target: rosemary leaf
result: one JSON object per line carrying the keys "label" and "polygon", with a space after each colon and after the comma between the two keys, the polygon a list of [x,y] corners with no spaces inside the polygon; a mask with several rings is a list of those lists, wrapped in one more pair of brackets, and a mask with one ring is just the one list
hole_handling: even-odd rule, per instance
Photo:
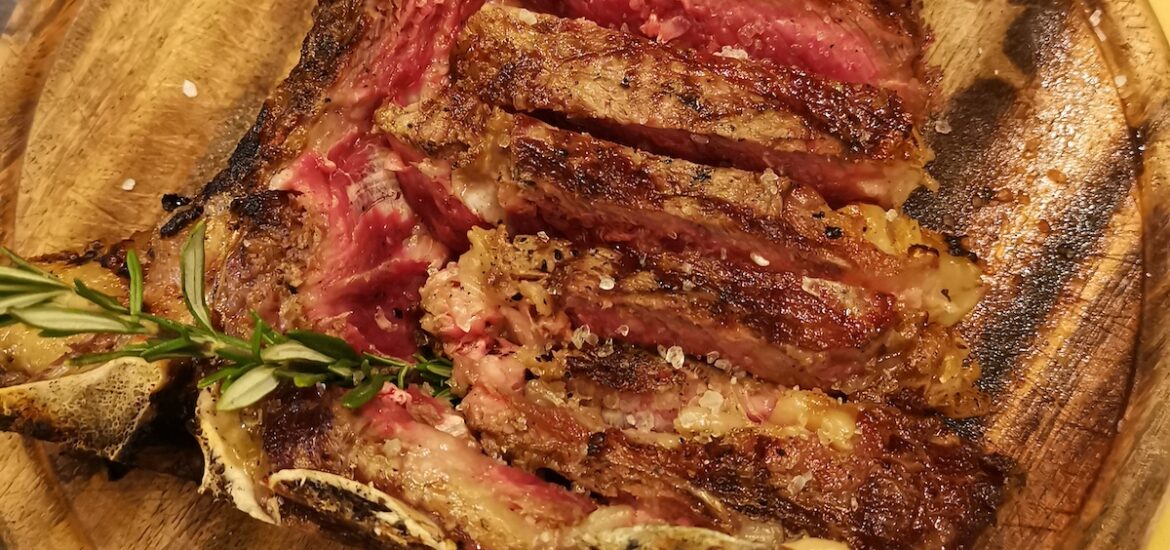
{"label": "rosemary leaf", "polygon": [[[56,277],[47,271],[40,268],[34,265],[5,247],[0,247],[0,253],[8,257],[11,262],[18,269],[33,274],[38,275],[44,278],[60,282]],[[62,282],[60,286],[65,286]]]}
{"label": "rosemary leaf", "polygon": [[63,336],[88,333],[110,333],[131,334],[148,332],[144,327],[110,315],[83,310],[48,306],[41,306],[10,311],[10,313],[24,324],[42,329],[51,336]]}
{"label": "rosemary leaf", "polygon": [[344,361],[339,361],[325,367],[327,370],[332,373],[343,378],[351,380],[355,371],[353,365]]}
{"label": "rosemary leaf", "polygon": [[346,359],[357,362],[361,358],[348,343],[340,338],[316,332],[300,330],[293,330],[286,333],[287,337],[325,355],[338,359]]}
{"label": "rosemary leaf", "polygon": [[382,388],[386,380],[382,375],[374,374],[357,386],[344,394],[341,401],[342,405],[351,409],[355,409],[360,407],[370,401]]}
{"label": "rosemary leaf", "polygon": [[67,288],[67,285],[52,275],[33,273],[12,267],[0,266],[0,283],[11,285],[18,285],[40,287],[50,287]]}
{"label": "rosemary leaf", "polygon": [[185,357],[199,356],[201,349],[197,344],[185,338],[174,338],[176,339],[162,341],[155,344],[141,352],[141,356],[148,361],[154,361],[166,357],[178,356]]}
{"label": "rosemary leaf", "polygon": [[397,376],[397,383],[398,387],[402,388],[406,388],[408,382],[406,382],[408,373],[412,370],[413,365],[407,364],[407,365],[399,369]]}
{"label": "rosemary leaf", "polygon": [[7,314],[10,310],[31,307],[51,300],[61,295],[65,290],[52,290],[48,291],[28,294],[19,294],[0,298],[0,315]]}
{"label": "rosemary leaf", "polygon": [[329,377],[325,374],[321,373],[309,373],[295,372],[292,378],[294,385],[299,388],[306,388],[314,386],[319,382],[323,382]]}
{"label": "rosemary leaf", "polygon": [[220,396],[216,410],[225,411],[237,410],[256,403],[274,390],[279,386],[279,381],[275,373],[276,367],[261,367],[247,371],[228,387]]}
{"label": "rosemary leaf", "polygon": [[112,360],[127,357],[142,357],[143,351],[141,348],[136,348],[128,347],[116,351],[101,353],[84,354],[73,357],[68,360],[68,364],[75,366],[81,366],[100,363],[104,363]]}
{"label": "rosemary leaf", "polygon": [[114,297],[88,287],[81,279],[74,280],[75,288],[75,293],[90,302],[108,311],[119,313],[127,313],[130,311],[120,304]]}
{"label": "rosemary leaf", "polygon": [[376,365],[389,366],[401,368],[406,366],[408,363],[400,359],[389,357],[381,356],[369,353],[363,353],[363,359],[371,364]]}
{"label": "rosemary leaf", "polygon": [[222,368],[197,381],[197,387],[203,389],[222,381],[228,381],[238,377],[248,370],[258,365],[256,363]]}
{"label": "rosemary leaf", "polygon": [[204,236],[206,227],[205,222],[200,221],[192,231],[184,246],[180,264],[182,292],[187,308],[199,325],[207,331],[214,332],[206,302],[204,288],[205,263],[204,258]]}
{"label": "rosemary leaf", "polygon": [[332,363],[337,359],[323,354],[304,345],[299,342],[294,341],[291,341],[271,346],[264,349],[261,353],[261,359],[266,362],[277,362],[300,361],[327,364]]}
{"label": "rosemary leaf", "polygon": [[141,264],[135,251],[129,250],[126,256],[126,266],[129,273],[129,311],[132,316],[136,316],[141,315],[144,297],[144,278]]}

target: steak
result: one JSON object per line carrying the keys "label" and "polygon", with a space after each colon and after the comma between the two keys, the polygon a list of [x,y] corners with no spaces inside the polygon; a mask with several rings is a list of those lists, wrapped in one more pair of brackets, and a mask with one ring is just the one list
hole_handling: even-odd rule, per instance
{"label": "steak", "polygon": [[[456,363],[457,388],[466,395],[459,408],[486,451],[531,471],[552,471],[585,490],[659,520],[702,526],[768,542],[796,531],[845,541],[858,548],[948,547],[969,539],[992,515],[1003,478],[1001,467],[932,419],[873,404],[844,404],[818,391],[779,388],[764,380],[722,370],[713,355],[707,363],[670,351],[658,354],[620,341],[639,319],[657,319],[662,314],[623,315],[630,325],[606,335],[574,325],[557,305],[561,295],[540,285],[544,266],[556,276],[558,256],[571,265],[573,245],[537,236],[517,237],[509,250],[484,248],[508,242],[501,233],[474,232],[472,249],[456,263],[432,277],[424,289],[424,327],[437,336]],[[931,522],[906,521],[923,515],[933,518]]]}
{"label": "steak", "polygon": [[643,148],[709,164],[728,164],[757,171],[770,168],[813,186],[835,205],[860,200],[889,206],[900,202],[924,180],[909,118],[897,98],[874,88],[824,80],[793,69],[713,56],[697,56],[675,51],[634,35],[608,30],[586,21],[561,19],[491,4],[471,18],[456,47],[453,75],[489,103],[522,112],[553,112],[609,137],[619,136]]}
{"label": "steak", "polygon": [[750,0],[728,4],[714,0],[651,0],[636,2],[621,0],[570,0],[564,1],[528,0],[525,6],[565,17],[583,17],[610,28],[624,28],[668,44],[732,56],[749,56],[758,60],[769,60],[783,66],[795,66],[812,73],[845,82],[867,84],[896,91],[912,113],[923,114],[927,91],[921,77],[922,43],[926,34],[918,17],[918,3],[910,1]]}
{"label": "steak", "polygon": [[390,106],[379,111],[379,127],[413,158],[425,158],[417,165],[436,179],[435,188],[446,188],[492,224],[503,221],[519,232],[551,231],[584,244],[616,245],[645,254],[686,251],[717,258],[745,270],[783,272],[847,284],[894,295],[910,307],[925,309],[938,323],[952,324],[972,307],[981,293],[977,268],[967,259],[950,255],[943,240],[920,231],[912,221],[893,212],[862,206],[833,211],[814,190],[769,171],[757,172],[708,166],[648,153],[490,107],[457,88],[444,95],[403,108]]}
{"label": "steak", "polygon": [[[202,391],[195,419],[208,463],[204,487],[267,521],[321,520],[385,544],[510,548],[674,546],[772,548],[805,536],[832,538],[858,548],[961,547],[993,519],[1008,469],[931,414],[965,416],[983,411],[986,399],[973,385],[979,373],[953,327],[981,295],[977,264],[950,254],[942,239],[888,208],[921,183],[921,156],[915,136],[918,37],[909,8],[880,13],[861,3],[804,4],[858,22],[828,39],[860,48],[818,61],[767,37],[792,35],[805,42],[816,22],[756,25],[759,44],[734,42],[715,30],[736,20],[767,21],[790,4],[742,0],[726,15],[702,10],[707,2],[624,4],[603,18],[604,2],[533,6],[597,19],[597,23],[473,0],[323,0],[297,69],[270,100],[228,167],[162,227],[149,259],[150,312],[182,316],[182,300],[165,292],[178,274],[180,232],[195,219],[207,218],[210,302],[217,326],[244,337],[258,316],[280,330],[309,328],[342,338],[359,351],[409,358],[419,351],[442,351],[454,364],[447,398],[425,383],[386,382],[368,404],[353,410],[343,405],[341,388],[283,386],[261,403],[241,411],[217,411],[218,387]],[[681,14],[692,31],[668,37]],[[652,40],[615,29],[632,22]],[[742,47],[754,60],[722,48]]]}

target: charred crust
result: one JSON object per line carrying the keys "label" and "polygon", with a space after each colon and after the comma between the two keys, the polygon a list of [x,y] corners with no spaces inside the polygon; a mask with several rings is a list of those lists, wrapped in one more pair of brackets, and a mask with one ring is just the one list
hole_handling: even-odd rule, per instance
{"label": "charred crust", "polygon": [[281,220],[281,213],[286,204],[285,193],[279,191],[263,190],[244,195],[233,199],[229,208],[232,214],[239,218],[260,226],[269,226],[278,224]]}
{"label": "charred crust", "polygon": [[80,266],[94,261],[102,257],[105,250],[103,243],[99,241],[92,241],[85,246],[81,251],[71,251],[52,253],[36,257],[34,260],[38,262],[53,263],[63,263],[70,266]]}
{"label": "charred crust", "polygon": [[683,372],[673,368],[658,356],[636,347],[624,345],[614,345],[617,349],[611,354],[603,358],[593,354],[583,353],[569,356],[566,361],[569,374],[586,378],[603,386],[616,390],[637,393],[646,393],[674,386],[682,382],[685,377]]}
{"label": "charred crust", "polygon": [[297,143],[288,142],[295,130],[317,115],[326,101],[324,95],[346,65],[342,61],[362,36],[365,25],[362,2],[358,0],[322,0],[313,12],[314,23],[301,48],[301,58],[288,77],[275,91],[261,108],[253,125],[237,145],[227,162],[227,166],[209,181],[188,207],[177,210],[159,231],[161,236],[170,237],[180,232],[204,213],[202,206],[215,196],[226,193],[239,197],[260,185],[265,171],[275,163],[287,158],[298,150]]}
{"label": "charred crust", "polygon": [[160,237],[170,237],[177,234],[200,217],[204,210],[203,206],[198,204],[193,204],[177,211],[159,230]]}

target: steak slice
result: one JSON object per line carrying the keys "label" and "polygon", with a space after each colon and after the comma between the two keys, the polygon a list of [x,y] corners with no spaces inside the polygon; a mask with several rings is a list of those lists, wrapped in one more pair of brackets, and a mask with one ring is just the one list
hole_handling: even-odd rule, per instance
{"label": "steak slice", "polygon": [[504,221],[515,231],[525,233],[552,230],[581,244],[617,245],[646,254],[687,251],[713,257],[746,270],[783,272],[844,283],[897,296],[907,307],[926,310],[934,321],[950,326],[970,309],[982,293],[977,267],[969,259],[952,256],[941,238],[923,231],[909,218],[871,206],[851,206],[835,212],[813,190],[767,170],[761,173],[703,165],[644,152],[489,107],[457,87],[442,96],[406,107],[387,107],[379,112],[379,127],[419,161],[417,165],[440,181],[434,187],[447,187],[491,223]]}
{"label": "steak slice", "polygon": [[584,17],[609,28],[635,31],[663,43],[728,55],[746,55],[758,60],[769,60],[783,66],[795,66],[814,74],[845,82],[867,84],[896,91],[912,113],[923,114],[928,91],[921,78],[922,44],[925,34],[918,16],[919,3],[911,1],[886,2],[866,0],[742,0],[730,4],[716,0],[649,0],[638,2],[623,0],[527,0],[525,6],[565,17]]}
{"label": "steak slice", "polygon": [[[574,340],[608,340],[657,348],[673,364],[687,357],[704,357],[731,373],[747,373],[774,383],[816,388],[879,399],[895,398],[911,406],[939,409],[966,416],[983,408],[982,397],[972,386],[980,371],[976,365],[963,366],[967,350],[956,330],[928,322],[924,314],[896,306],[889,296],[820,279],[728,266],[717,260],[684,253],[642,255],[606,248],[584,248],[566,241],[538,236],[519,236],[509,241],[504,230],[471,232],[472,250],[428,281],[424,291],[424,330],[447,339],[501,325],[514,327],[508,337],[525,345],[562,341],[575,327]],[[436,307],[452,313],[449,321],[436,321]],[[444,302],[443,306],[427,306],[427,300]],[[456,380],[460,388],[473,382]]]}
{"label": "steak slice", "polygon": [[437,337],[456,364],[456,391],[465,395],[459,408],[486,451],[528,471],[552,471],[570,481],[574,487],[664,521],[712,528],[773,546],[798,532],[845,541],[855,548],[962,547],[991,519],[1003,487],[1003,470],[973,444],[953,435],[939,421],[879,405],[842,403],[818,391],[784,389],[752,377],[736,375],[671,352],[660,355],[611,340],[579,326],[573,330],[564,312],[554,306],[558,294],[544,290],[541,273],[559,270],[559,261],[573,263],[571,245],[537,236],[518,236],[512,249],[484,249],[494,243],[508,243],[501,232],[474,231],[471,250],[456,263],[434,275],[423,290],[425,328]]}
{"label": "steak slice", "polygon": [[716,260],[686,254],[664,254],[643,258],[630,257],[608,249],[590,249],[556,267],[550,282],[551,292],[576,325],[586,326],[603,338],[613,338],[644,345],[669,347],[677,345],[691,355],[717,354],[753,374],[782,384],[830,388],[865,373],[867,360],[877,353],[880,339],[895,321],[891,297],[787,274],[727,267]]}
{"label": "steak slice", "polygon": [[602,28],[583,20],[564,20],[491,4],[471,18],[456,47],[453,75],[491,104],[528,112],[553,112],[608,136],[619,136],[642,147],[709,164],[727,163],[752,170],[772,169],[814,186],[834,204],[860,200],[888,205],[900,202],[923,180],[910,121],[897,99],[872,88],[830,82],[793,70],[717,57],[699,57],[665,48],[643,38]]}

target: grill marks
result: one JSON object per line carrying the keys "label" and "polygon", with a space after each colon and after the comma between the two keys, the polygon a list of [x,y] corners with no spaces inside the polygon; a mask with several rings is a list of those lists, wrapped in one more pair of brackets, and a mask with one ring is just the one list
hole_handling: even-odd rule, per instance
{"label": "grill marks", "polygon": [[585,21],[559,19],[490,4],[470,19],[456,46],[453,74],[487,102],[520,112],[554,111],[588,127],[595,127],[612,135],[630,135],[630,140],[674,156],[753,169],[773,168],[818,187],[834,203],[869,199],[886,205],[900,202],[920,182],[911,125],[897,98],[872,88],[834,83],[787,68],[716,57],[700,57],[667,49],[638,36],[607,30]]}
{"label": "grill marks", "polygon": [[777,175],[711,167],[648,154],[578,134],[538,124],[521,124],[512,137],[513,174],[518,187],[516,201],[508,207],[519,216],[525,207],[537,210],[543,222],[570,236],[590,236],[594,241],[625,244],[643,252],[696,250],[744,265],[846,282],[892,292],[904,283],[898,280],[908,269],[904,261],[883,253],[857,235],[841,228],[854,225],[827,207],[816,193]]}
{"label": "grill marks", "polygon": [[[891,297],[846,287],[840,296],[818,296],[805,290],[798,275],[734,269],[698,255],[666,253],[645,258],[641,268],[638,260],[607,249],[591,249],[554,272],[554,291],[575,324],[586,326],[603,338],[613,338],[653,347],[679,345],[690,355],[704,355],[713,352],[763,379],[807,387],[831,387],[863,371],[870,346],[893,322]],[[599,281],[615,281],[608,291]]]}
{"label": "grill marks", "polygon": [[[877,405],[842,404],[818,391],[784,390],[754,377],[739,377],[659,348],[659,355],[621,342],[664,333],[659,327],[670,322],[687,332],[669,336],[685,348],[713,333],[724,340],[737,322],[743,335],[755,330],[732,311],[756,297],[753,278],[792,277],[763,271],[739,280],[742,297],[715,299],[730,275],[702,262],[721,262],[669,253],[643,256],[602,248],[584,249],[556,239],[521,236],[510,242],[503,229],[472,232],[473,247],[460,261],[434,275],[423,290],[426,325],[457,364],[455,378],[466,393],[460,408],[485,450],[529,471],[552,470],[612,505],[628,505],[654,520],[781,538],[775,527],[839,539],[859,548],[945,547],[963,543],[989,519],[999,496],[1002,473],[971,444],[949,434],[937,421]],[[575,307],[591,308],[603,317],[583,333],[566,321]],[[726,316],[706,326],[694,326],[704,313],[693,305],[702,302]],[[618,311],[628,302],[636,302],[643,311]],[[720,282],[717,288],[705,288],[704,276]],[[815,322],[791,325],[800,330],[813,330]],[[688,291],[683,278],[699,280]],[[751,345],[765,346],[757,334]]]}

